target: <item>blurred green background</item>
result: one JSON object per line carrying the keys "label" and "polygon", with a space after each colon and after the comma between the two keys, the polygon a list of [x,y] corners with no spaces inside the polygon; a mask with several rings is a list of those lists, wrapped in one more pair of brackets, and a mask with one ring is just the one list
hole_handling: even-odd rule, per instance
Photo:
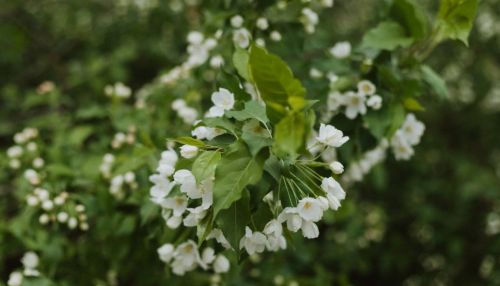
{"label": "blurred green background", "polygon": [[[439,47],[427,61],[446,79],[450,94],[449,99],[424,99],[426,110],[417,115],[427,126],[422,142],[416,149],[416,155],[409,162],[397,162],[392,159],[374,169],[364,182],[354,185],[338,215],[329,219],[321,228],[321,236],[313,241],[297,241],[285,252],[263,256],[260,261],[248,261],[228,281],[235,285],[291,285],[295,282],[308,285],[500,285],[500,0],[483,0],[480,5],[469,48],[451,41]],[[93,170],[99,162],[115,132],[126,129],[131,122],[148,129],[156,146],[161,146],[168,135],[182,132],[169,110],[171,99],[188,93],[188,98],[200,99],[196,89],[213,87],[209,80],[171,92],[154,86],[152,104],[157,112],[137,111],[131,101],[126,105],[112,104],[103,94],[104,86],[121,80],[135,91],[151,82],[160,73],[180,63],[186,47],[185,36],[189,30],[199,28],[204,11],[184,5],[184,1],[96,1],[9,0],[0,2],[0,149],[5,150],[12,145],[12,135],[27,126],[39,127],[47,161],[64,163],[53,165],[54,180],[73,190],[106,189]],[[131,230],[126,229],[111,239],[97,235],[76,239],[73,244],[52,233],[42,240],[45,246],[59,249],[49,272],[66,281],[60,285],[90,285],[89,277],[101,277],[91,283],[102,286],[109,269],[124,272],[117,285],[162,285],[157,281],[174,281],[164,275],[165,270],[155,255],[157,244],[154,235],[159,229],[134,222]],[[26,244],[21,238],[33,225],[17,232],[12,230],[12,219],[20,210],[13,192],[23,188],[8,167],[8,162],[3,151],[0,158],[0,280],[5,281],[25,250]],[[376,1],[337,1],[334,8],[324,13],[321,24],[331,26],[333,38],[359,41],[364,31],[377,20]],[[136,213],[126,205],[118,206],[108,198],[100,198],[105,202],[93,211],[110,220],[118,213],[132,217]],[[301,78],[306,77],[308,70],[301,70],[301,60],[293,57],[304,47],[276,47],[276,51],[289,62]],[[37,93],[37,87],[46,80],[54,82],[58,88],[45,97]],[[204,1],[207,8],[218,6],[218,1]],[[136,207],[143,198],[138,196],[132,206]],[[92,195],[85,193],[81,200],[90,200]],[[429,8],[436,4],[431,1],[424,1]],[[212,26],[216,25],[218,15],[214,14]],[[88,240],[100,243],[88,246]],[[184,8],[177,12],[176,5]]]}

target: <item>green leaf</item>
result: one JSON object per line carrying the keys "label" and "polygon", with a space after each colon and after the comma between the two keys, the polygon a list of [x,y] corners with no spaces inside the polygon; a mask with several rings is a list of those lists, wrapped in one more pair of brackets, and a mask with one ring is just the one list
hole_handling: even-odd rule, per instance
{"label": "green leaf", "polygon": [[203,122],[205,126],[209,127],[220,128],[230,132],[231,133],[236,137],[238,137],[236,133],[236,129],[233,123],[226,118],[222,117],[216,117],[212,118],[205,118],[201,121]]}
{"label": "green leaf", "polygon": [[305,97],[306,91],[299,80],[294,77],[292,71],[285,62],[275,55],[269,53],[265,50],[257,46],[253,45],[250,51],[250,71],[253,79],[262,98],[266,104],[271,121],[276,122],[280,120],[285,114],[285,109],[290,108],[293,110],[299,110],[303,108],[305,104]]}
{"label": "green leaf", "polygon": [[422,76],[423,80],[427,83],[438,96],[445,99],[449,97],[449,93],[447,88],[446,83],[432,68],[426,65],[422,65],[421,68]]}
{"label": "green leaf", "polygon": [[179,143],[179,144],[196,146],[197,147],[205,147],[206,145],[203,141],[190,137],[177,137],[179,138],[171,139],[167,139],[167,140]]}
{"label": "green leaf", "polygon": [[259,121],[255,120],[251,120],[244,125],[242,129],[242,139],[244,140],[253,156],[256,156],[262,148],[273,145],[273,141],[270,137],[269,131],[264,128],[260,125]]}
{"label": "green leaf", "polygon": [[71,131],[68,136],[68,140],[69,144],[77,147],[81,146],[84,141],[93,133],[93,128],[94,127],[86,125],[88,126],[80,126],[74,127]]}
{"label": "green leaf", "polygon": [[251,99],[251,96],[245,91],[241,88],[241,85],[238,77],[233,74],[229,73],[224,70],[221,70],[217,78],[218,87],[221,87],[227,89],[232,92],[235,96],[236,101],[237,100],[246,101]]}
{"label": "green leaf", "polygon": [[390,137],[401,125],[403,123],[405,116],[405,112],[403,106],[399,103],[386,104],[381,110],[368,112],[363,118],[364,125],[366,125],[373,136],[379,140]]}
{"label": "green leaf", "polygon": [[250,220],[249,191],[243,189],[242,193],[241,198],[234,203],[227,209],[221,211],[217,219],[217,224],[224,234],[226,238],[230,244],[235,250],[239,250],[239,243],[240,239],[244,236],[245,232],[245,227],[249,224]]}
{"label": "green leaf", "polygon": [[249,53],[245,50],[237,48],[232,57],[233,64],[239,75],[249,82],[253,82],[252,78],[251,80],[251,75],[249,71]]}
{"label": "green leaf", "polygon": [[413,38],[417,40],[422,39],[426,37],[428,33],[428,20],[423,9],[413,0],[395,0],[392,6],[390,11],[391,17],[398,21],[408,32]]}
{"label": "green leaf", "polygon": [[131,155],[129,155],[126,157],[119,157],[119,167],[112,173],[115,175],[121,175],[127,172],[131,171],[136,170],[146,164],[147,164],[149,158],[154,154],[154,150],[141,145],[135,147]]}
{"label": "green leaf", "polygon": [[415,99],[410,97],[403,99],[403,104],[405,108],[411,111],[423,111],[426,109]]}
{"label": "green leaf", "polygon": [[265,126],[269,121],[269,120],[266,114],[265,106],[256,101],[252,100],[245,103],[245,107],[243,110],[239,111],[227,111],[225,114],[226,116],[234,118],[239,121],[243,121],[249,119],[256,119],[263,123]]}
{"label": "green leaf", "polygon": [[226,154],[224,154],[219,164],[217,165],[213,192],[214,200],[214,218],[216,218],[218,213],[222,210],[229,208],[233,203],[241,198],[244,188],[248,185],[257,183],[261,178],[263,171],[264,159],[260,157],[252,157],[247,148],[242,142],[238,141],[231,145]]}
{"label": "green leaf", "polygon": [[221,158],[221,155],[219,151],[205,151],[197,157],[193,164],[192,170],[193,174],[198,182],[200,182],[206,179],[214,176],[217,165]]}
{"label": "green leaf", "polygon": [[451,39],[457,39],[461,41],[466,45],[468,45],[468,37],[473,24],[474,19],[476,15],[478,0],[441,0],[437,22],[438,36],[438,40]]}
{"label": "green leaf", "polygon": [[284,118],[275,126],[274,135],[275,143],[273,149],[276,155],[281,158],[287,157],[288,155],[292,157],[296,157],[298,150],[302,147],[304,143],[305,125],[305,119],[303,113],[291,113]]}
{"label": "green leaf", "polygon": [[398,23],[390,21],[386,21],[379,24],[374,28],[368,31],[364,36],[362,42],[362,48],[371,48],[383,50],[387,50],[392,51],[399,47],[406,47],[412,44],[414,40],[406,35],[404,30]]}

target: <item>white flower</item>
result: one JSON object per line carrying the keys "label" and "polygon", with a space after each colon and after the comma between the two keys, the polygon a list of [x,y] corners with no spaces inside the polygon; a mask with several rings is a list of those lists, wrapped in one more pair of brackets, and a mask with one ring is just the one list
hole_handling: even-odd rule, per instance
{"label": "white flower", "polygon": [[191,44],[198,45],[202,43],[204,39],[204,38],[203,34],[197,31],[190,31],[187,37],[187,41]]}
{"label": "white flower", "polygon": [[266,18],[262,17],[261,17],[257,19],[256,24],[257,28],[261,29],[259,30],[264,30],[268,29],[269,25],[268,20]]}
{"label": "white flower", "polygon": [[205,139],[210,140],[222,134],[224,134],[224,130],[216,128],[207,127],[203,126],[199,126],[192,130],[191,134],[198,139],[201,140]]}
{"label": "white flower", "polygon": [[171,229],[177,229],[180,225],[182,222],[182,217],[178,216],[171,216],[170,218],[166,219],[166,225]]}
{"label": "white flower", "polygon": [[341,59],[349,57],[351,53],[351,45],[349,42],[343,41],[345,42],[339,42],[334,45],[330,50],[330,53],[335,57]]}
{"label": "white flower", "polygon": [[158,248],[157,250],[160,260],[166,263],[169,263],[171,260],[173,258],[175,249],[173,245],[169,243],[167,243]]}
{"label": "white flower", "polygon": [[7,283],[8,286],[21,286],[23,282],[23,278],[24,278],[21,272],[17,271],[14,272],[13,272],[9,275],[9,279]]}
{"label": "white flower", "polygon": [[301,228],[303,236],[306,238],[310,239],[317,238],[319,235],[319,230],[317,226],[314,222],[310,221],[303,221]]}
{"label": "white flower", "polygon": [[335,0],[320,0],[320,4],[324,7],[333,7],[334,1]]}
{"label": "white flower", "polygon": [[282,35],[277,31],[272,31],[270,34],[270,39],[273,41],[278,42],[282,40]]}
{"label": "white flower", "polygon": [[381,97],[378,95],[371,95],[366,102],[367,106],[372,108],[375,110],[377,110],[381,108],[382,106],[382,97]]}
{"label": "white flower", "polygon": [[224,110],[231,110],[234,106],[235,101],[234,96],[235,95],[228,90],[224,88],[219,88],[219,90],[211,94],[211,99],[215,106],[222,108]]}
{"label": "white flower", "polygon": [[189,107],[184,107],[179,110],[178,111],[178,116],[183,120],[185,124],[193,124],[196,120],[198,116],[198,113],[196,109]]}
{"label": "white flower", "polygon": [[282,226],[281,224],[278,220],[274,219],[270,221],[266,224],[266,225],[263,232],[267,235],[267,241],[266,246],[269,251],[277,251],[280,249],[286,249],[286,240],[282,234]]}
{"label": "white flower", "polygon": [[307,198],[302,198],[299,202],[297,206],[297,211],[300,216],[306,221],[314,221],[314,222],[318,221],[322,218],[323,212],[322,206],[321,205],[317,199],[306,197]]}
{"label": "white flower", "polygon": [[68,223],[68,227],[71,229],[75,229],[77,227],[78,223],[77,219],[75,217],[71,217],[70,219],[69,217]]}
{"label": "white flower", "polygon": [[164,198],[168,195],[174,186],[175,185],[166,178],[166,177],[156,174],[149,177],[150,181],[154,183],[154,186],[150,189],[150,193],[151,199],[154,203],[158,204],[162,203]]}
{"label": "white flower", "polygon": [[329,203],[330,208],[333,210],[337,210],[340,206],[340,202],[345,199],[346,193],[337,181],[331,177],[327,178],[323,178],[322,182],[321,187],[327,194],[327,198]]}
{"label": "white flower", "polygon": [[359,82],[358,82],[357,86],[358,90],[358,94],[359,93],[366,95],[374,95],[376,91],[376,87],[375,86],[371,81],[367,80],[363,80]]}
{"label": "white flower", "polygon": [[40,224],[44,225],[48,223],[49,223],[50,219],[51,218],[47,215],[49,214],[42,214],[41,216],[40,214],[39,220]]}
{"label": "white flower", "polygon": [[222,117],[223,116],[225,111],[222,107],[216,106],[212,106],[205,115],[205,117],[210,118],[218,117]]}
{"label": "white flower", "polygon": [[167,164],[174,166],[176,163],[178,159],[178,156],[176,152],[172,150],[166,150],[161,153],[161,160]]}
{"label": "white flower", "polygon": [[29,195],[26,197],[26,201],[29,206],[34,206],[38,205],[39,201],[37,197],[33,195]]}
{"label": "white flower", "polygon": [[216,258],[214,249],[210,247],[206,247],[203,251],[201,255],[201,259],[204,263],[209,264],[211,264]]}
{"label": "white flower", "polygon": [[339,147],[341,146],[349,140],[349,136],[343,136],[343,132],[335,128],[334,126],[330,125],[321,124],[320,126],[319,133],[318,137],[316,139],[321,143],[327,146],[334,147]]}
{"label": "white flower", "polygon": [[179,245],[176,249],[174,255],[174,260],[172,264],[172,270],[175,274],[179,275],[183,275],[186,271],[190,271],[195,269],[197,265],[199,265],[206,270],[206,265],[202,261],[198,249],[196,245],[193,240],[188,240],[188,241]]}
{"label": "white flower", "polygon": [[121,98],[126,98],[130,97],[131,93],[132,93],[131,89],[127,86],[120,82],[119,82],[115,84],[114,89],[115,96]]}
{"label": "white flower", "polygon": [[318,79],[322,78],[324,74],[319,70],[315,68],[311,68],[309,72],[309,76],[314,79]]}
{"label": "white flower", "polygon": [[240,243],[240,249],[246,248],[245,249],[249,255],[251,255],[255,253],[259,253],[263,252],[266,246],[266,237],[263,233],[259,232],[252,232],[252,230],[247,226],[245,230],[245,236],[241,238]]}
{"label": "white flower", "polygon": [[335,73],[330,71],[330,72],[327,73],[327,77],[330,83],[336,83],[334,82],[338,81],[339,77]]}
{"label": "white flower", "polygon": [[229,271],[230,265],[229,261],[224,255],[220,254],[219,254],[215,260],[213,266],[215,274],[216,273],[225,273]]}
{"label": "white flower", "polygon": [[301,12],[302,16],[301,17],[301,21],[303,24],[307,33],[314,33],[315,30],[315,26],[318,24],[319,20],[318,14],[309,8],[305,7],[307,8],[303,8]]}
{"label": "white flower", "polygon": [[57,219],[60,223],[64,223],[68,220],[69,216],[68,213],[64,212],[59,212],[57,215]]}
{"label": "white flower", "polygon": [[193,227],[197,225],[206,215],[207,214],[207,210],[201,206],[200,206],[196,208],[189,208],[187,209],[189,213],[184,219],[183,222],[184,226],[189,227]]}
{"label": "white flower", "polygon": [[343,98],[341,93],[337,91],[332,91],[330,92],[329,92],[327,100],[327,107],[329,111],[337,111],[339,108],[343,103]]}
{"label": "white flower", "polygon": [[22,263],[25,268],[31,269],[35,269],[38,267],[39,263],[39,259],[38,255],[34,252],[30,251],[30,252],[25,253],[21,260]]}
{"label": "white flower", "polygon": [[342,174],[344,171],[344,167],[341,163],[337,161],[333,161],[333,162],[329,164],[329,167],[331,171],[335,174]]}
{"label": "white flower", "polygon": [[44,162],[45,163],[43,159],[38,157],[39,158],[35,158],[32,163],[34,168],[37,168],[38,169],[44,166]]}
{"label": "white flower", "polygon": [[164,203],[162,205],[163,207],[168,209],[172,209],[175,217],[181,216],[185,211],[187,207],[188,201],[186,197],[184,196],[178,196],[174,197],[165,199]]}
{"label": "white flower", "polygon": [[281,213],[278,217],[278,221],[282,223],[286,221],[287,225],[287,229],[293,232],[297,231],[301,228],[302,224],[302,219],[300,215],[298,213],[296,208],[286,207]]}
{"label": "white flower", "polygon": [[49,200],[46,200],[42,202],[42,209],[43,209],[47,211],[52,210],[54,208],[54,204],[53,201]]}
{"label": "white flower", "polygon": [[41,182],[37,172],[35,170],[31,169],[27,169],[24,174],[24,177],[33,185],[37,185]]}
{"label": "white flower", "polygon": [[401,128],[403,134],[406,139],[410,145],[414,145],[419,144],[421,137],[423,134],[425,130],[425,126],[422,122],[418,121],[414,115],[414,114],[411,113],[407,115],[405,120]]}
{"label": "white flower", "polygon": [[218,55],[214,56],[210,59],[210,66],[215,69],[218,68],[219,68],[224,64],[224,60],[222,56]]}
{"label": "white flower", "polygon": [[225,248],[227,249],[231,248],[231,246],[225,237],[223,233],[220,229],[215,228],[214,227],[208,236],[207,235],[207,240],[212,238],[214,239]]}
{"label": "white flower", "polygon": [[392,138],[390,143],[396,160],[407,160],[411,157],[413,156],[414,152],[413,148],[411,146],[402,130],[398,130],[394,135]]}
{"label": "white flower", "polygon": [[257,38],[255,41],[256,44],[261,47],[265,47],[266,43],[265,45],[265,40],[261,38]]}
{"label": "white flower", "polygon": [[187,159],[190,159],[196,157],[198,153],[198,147],[190,145],[184,145],[180,147],[180,152],[181,156]]}
{"label": "white flower", "polygon": [[248,30],[244,28],[239,28],[241,29],[238,29],[233,32],[233,42],[239,47],[243,49],[247,48],[250,44],[250,40],[251,36],[249,31]]}
{"label": "white flower", "polygon": [[16,145],[11,147],[7,150],[7,156],[10,158],[16,158],[20,157],[23,153],[23,148],[20,146]]}
{"label": "white flower", "polygon": [[194,182],[196,181],[194,176],[190,170],[185,169],[181,169],[177,171],[176,171],[173,177],[176,184],[181,184],[181,185],[185,183]]}
{"label": "white flower", "polygon": [[230,20],[231,26],[235,28],[240,28],[242,25],[244,20],[242,16],[238,15],[234,15]]}
{"label": "white flower", "polygon": [[280,222],[276,219],[273,219],[267,223],[264,228],[263,233],[265,233],[267,235],[281,236],[282,234],[282,226]]}
{"label": "white flower", "polygon": [[172,102],[171,107],[173,110],[178,111],[181,109],[186,107],[187,106],[185,101],[182,99],[177,99]]}
{"label": "white flower", "polygon": [[353,92],[345,92],[343,101],[346,108],[345,113],[347,118],[351,119],[355,119],[359,113],[363,115],[366,114],[366,109],[365,102],[366,98],[364,94]]}

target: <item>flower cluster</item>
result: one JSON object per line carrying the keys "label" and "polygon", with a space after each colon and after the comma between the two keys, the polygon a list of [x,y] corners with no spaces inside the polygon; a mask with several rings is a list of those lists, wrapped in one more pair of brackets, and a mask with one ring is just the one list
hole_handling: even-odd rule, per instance
{"label": "flower cluster", "polygon": [[36,128],[25,128],[22,132],[16,133],[13,138],[16,144],[7,149],[7,156],[9,159],[9,166],[13,169],[17,170],[24,166],[27,168],[28,172],[27,179],[34,185],[38,184],[40,180],[36,171],[31,168],[39,169],[43,167],[45,162],[39,155],[39,149],[36,140],[38,138],[39,132]]}
{"label": "flower cluster", "polygon": [[403,124],[395,133],[390,140],[390,144],[396,160],[408,160],[413,156],[414,152],[413,146],[414,146],[420,143],[421,136],[422,136],[425,130],[425,125],[421,122],[417,120],[414,114],[411,113],[407,115]]}
{"label": "flower cluster", "polygon": [[327,102],[328,110],[331,114],[340,110],[340,108],[345,107],[344,109],[345,116],[350,119],[355,119],[359,115],[364,115],[367,111],[367,107],[377,110],[381,108],[382,104],[382,98],[378,95],[375,94],[376,88],[374,84],[367,80],[362,80],[357,85],[357,91],[348,91],[344,93],[333,91],[329,93]]}
{"label": "flower cluster", "polygon": [[109,191],[113,196],[119,200],[123,199],[125,197],[127,189],[132,190],[138,189],[138,185],[136,181],[136,177],[134,172],[130,171],[122,175],[117,175],[111,178]]}
{"label": "flower cluster", "polygon": [[351,163],[342,177],[342,183],[347,184],[357,182],[362,180],[364,176],[370,172],[373,167],[385,160],[387,151],[389,144],[386,139],[382,139],[378,145],[374,148],[364,153],[360,159]]}
{"label": "flower cluster", "polygon": [[191,240],[185,242],[180,244],[176,247],[169,243],[163,245],[157,250],[160,260],[171,265],[173,273],[177,275],[183,275],[187,272],[196,269],[198,266],[205,270],[212,269],[216,273],[225,273],[229,271],[230,263],[228,259],[223,254],[215,254],[214,248],[208,247],[204,248],[202,252],[200,253],[199,249],[195,242]]}
{"label": "flower cluster", "polygon": [[119,132],[115,134],[111,143],[111,147],[114,149],[118,149],[125,145],[125,144],[132,145],[135,143],[136,137],[136,128],[134,125],[130,125],[132,126],[129,126],[128,131],[127,133],[121,132]]}
{"label": "flower cluster", "polygon": [[28,206],[39,209],[42,213],[39,217],[38,220],[40,224],[45,225],[51,223],[57,223],[66,226],[70,229],[74,229],[78,228],[83,231],[89,230],[89,226],[87,220],[87,216],[85,213],[85,206],[81,204],[77,204],[74,200],[70,198],[70,194],[66,192],[62,192],[54,196],[47,189],[41,188],[35,188],[32,193],[26,196],[26,202]]}
{"label": "flower cluster", "polygon": [[30,251],[25,253],[20,262],[23,264],[23,271],[15,271],[10,274],[7,283],[8,286],[19,286],[23,285],[23,280],[24,282],[25,277],[36,277],[40,275],[40,273],[37,269],[39,264],[39,256],[34,252]]}
{"label": "flower cluster", "polygon": [[118,82],[113,85],[109,85],[105,86],[104,91],[105,95],[109,97],[121,99],[125,99],[129,98],[132,94],[132,90],[127,86],[121,82]]}
{"label": "flower cluster", "polygon": [[192,125],[197,119],[198,118],[198,114],[197,110],[193,108],[188,106],[184,99],[177,99],[172,102],[171,107],[173,110],[177,112],[178,117],[180,117],[186,125],[187,124]]}

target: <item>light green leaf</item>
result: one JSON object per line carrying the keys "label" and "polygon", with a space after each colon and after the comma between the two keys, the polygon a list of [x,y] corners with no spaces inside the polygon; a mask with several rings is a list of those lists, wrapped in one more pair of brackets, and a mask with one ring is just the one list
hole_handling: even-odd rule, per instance
{"label": "light green leaf", "polygon": [[198,147],[205,147],[206,145],[203,141],[190,137],[177,137],[179,138],[171,139],[166,139],[180,144],[186,145],[190,145]]}
{"label": "light green leaf", "polygon": [[227,119],[228,118],[220,117],[215,117],[213,118],[206,118],[202,120],[205,126],[209,127],[220,128],[230,132],[231,133],[236,137],[237,137],[235,128],[234,124]]}
{"label": "light green leaf", "polygon": [[192,170],[193,174],[198,182],[200,182],[206,179],[214,176],[217,165],[221,158],[221,155],[219,151],[205,151],[196,158],[193,164]]}
{"label": "light green leaf", "polygon": [[476,15],[478,0],[441,0],[439,12],[437,21],[438,37],[439,40],[450,39],[457,39],[461,41],[466,45],[468,45],[468,37],[473,24],[474,19]]}
{"label": "light green leaf", "polygon": [[425,109],[420,103],[420,102],[413,98],[409,97],[403,100],[403,104],[405,108],[411,111],[424,111]]}
{"label": "light green leaf", "polygon": [[73,128],[69,134],[68,139],[69,144],[77,147],[81,146],[84,141],[93,133],[93,127],[88,125],[84,125],[86,126],[78,126]]}
{"label": "light green leaf", "polygon": [[225,113],[226,116],[234,118],[239,121],[243,121],[249,119],[256,119],[263,123],[264,124],[268,124],[269,120],[266,114],[265,106],[264,106],[258,102],[253,100],[245,103],[245,107],[243,110],[239,111],[229,111]]}
{"label": "light green leaf", "polygon": [[397,20],[409,33],[413,38],[417,40],[422,39],[427,36],[428,32],[428,20],[425,14],[425,12],[415,0],[395,0],[391,8],[391,17]]}
{"label": "light green leaf", "polygon": [[287,155],[294,157],[297,155],[298,150],[302,147],[304,143],[305,125],[305,119],[303,113],[291,113],[284,118],[275,126],[274,135],[275,143],[273,147],[274,152],[277,156],[282,158],[287,157]]}
{"label": "light green leaf", "polygon": [[233,64],[239,75],[249,82],[252,82],[251,75],[249,72],[249,53],[245,50],[237,48],[232,57]]}
{"label": "light green leaf", "polygon": [[404,30],[398,23],[390,21],[386,21],[379,24],[374,28],[368,31],[364,36],[362,42],[362,48],[371,48],[383,50],[387,50],[392,51],[399,47],[406,47],[412,44],[414,40],[406,35]]}
{"label": "light green leaf", "polygon": [[435,72],[432,68],[426,65],[422,65],[421,67],[422,77],[424,81],[428,84],[439,97],[444,98],[444,99],[449,98],[449,93],[447,88],[446,83],[440,76],[440,75]]}
{"label": "light green leaf", "polygon": [[[294,77],[292,72],[286,63],[278,57],[257,46],[253,45],[250,51],[250,71],[253,79],[262,98],[265,102],[268,109],[268,115],[273,122],[279,121],[284,114],[285,108],[290,108],[294,110],[299,110],[303,108],[305,104],[305,97],[306,91],[300,82]],[[273,112],[269,112],[270,108]]]}
{"label": "light green leaf", "polygon": [[219,164],[217,165],[213,192],[214,200],[214,218],[216,218],[218,213],[222,210],[229,208],[233,203],[241,198],[244,188],[248,185],[257,183],[261,178],[263,171],[264,159],[260,157],[252,157],[247,148],[242,142],[238,141],[231,145],[226,154],[224,154]]}
{"label": "light green leaf", "polygon": [[241,198],[234,203],[227,209],[221,211],[217,219],[218,226],[222,231],[230,244],[235,250],[239,250],[239,243],[240,239],[244,236],[245,232],[245,227],[249,225],[250,219],[250,215],[249,194],[247,190],[243,190]]}

